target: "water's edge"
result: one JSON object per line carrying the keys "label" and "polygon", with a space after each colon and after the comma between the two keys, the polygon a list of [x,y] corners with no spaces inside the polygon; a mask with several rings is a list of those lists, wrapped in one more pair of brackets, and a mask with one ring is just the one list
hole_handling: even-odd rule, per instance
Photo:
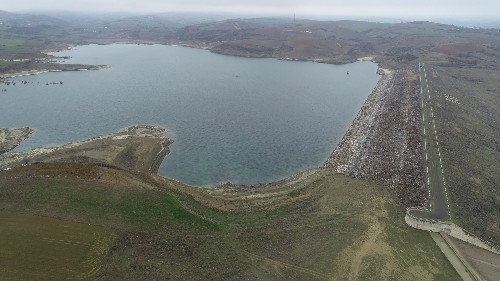
{"label": "water's edge", "polygon": [[[289,176],[301,171],[316,167],[317,167],[323,163],[326,158],[322,159],[318,166],[314,166],[310,165],[309,166],[305,168],[300,170],[296,170],[287,176],[282,176],[274,177],[274,179],[267,181],[260,181],[257,183],[267,183],[281,180],[285,178],[288,178]],[[345,135],[347,133],[348,129],[349,126],[348,126],[342,130],[343,136],[340,137],[341,140]],[[169,128],[168,124],[166,127],[164,124],[158,123],[152,123],[155,125],[159,125],[168,129]],[[329,155],[332,150],[332,146],[329,146],[328,149],[330,151]],[[168,159],[163,161],[162,165],[166,163]],[[151,123],[147,123],[141,122],[143,124],[149,124]],[[363,104],[367,102],[365,100]],[[165,176],[170,178],[172,178],[169,176]],[[189,183],[187,184],[194,185],[190,183]],[[35,132],[36,130],[36,125],[35,127]],[[130,125],[134,125],[132,124],[127,124]],[[204,186],[208,186],[206,185],[201,185]],[[381,79],[379,76],[379,80]],[[230,178],[229,181],[231,181]],[[273,59],[276,60],[278,59]],[[61,145],[56,145],[59,146]],[[166,175],[161,175],[164,176]]]}

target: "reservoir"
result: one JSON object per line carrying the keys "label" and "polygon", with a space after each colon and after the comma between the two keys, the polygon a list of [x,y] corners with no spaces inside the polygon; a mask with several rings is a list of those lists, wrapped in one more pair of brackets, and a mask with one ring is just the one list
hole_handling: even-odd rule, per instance
{"label": "reservoir", "polygon": [[379,78],[376,74],[377,65],[370,62],[358,62],[339,66],[326,64],[235,57],[213,54],[208,51],[175,46],[114,44],[104,46],[92,45],[84,46],[55,54],[59,56],[72,56],[65,63],[106,64],[111,69],[96,71],[54,72],[31,76],[12,78],[16,85],[0,85],[6,92],[0,92],[0,128],[28,126],[36,130],[31,138],[23,142],[16,150],[23,151],[38,147],[52,146],[112,133],[131,125],[140,124],[158,125],[167,129],[167,136],[174,140],[158,174],[197,186],[211,186],[228,181],[238,184],[264,183],[282,179],[302,170],[321,166],[340,140]]}

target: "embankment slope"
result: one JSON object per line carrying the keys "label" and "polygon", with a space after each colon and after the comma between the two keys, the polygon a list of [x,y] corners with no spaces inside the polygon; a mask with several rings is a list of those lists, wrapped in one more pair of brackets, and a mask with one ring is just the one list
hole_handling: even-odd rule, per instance
{"label": "embankment slope", "polygon": [[331,168],[340,173],[358,178],[372,180],[391,189],[404,206],[419,206],[425,203],[426,193],[423,176],[422,146],[421,139],[421,110],[419,102],[416,67],[399,69],[383,76],[360,110],[347,132],[327,161],[324,166]]}

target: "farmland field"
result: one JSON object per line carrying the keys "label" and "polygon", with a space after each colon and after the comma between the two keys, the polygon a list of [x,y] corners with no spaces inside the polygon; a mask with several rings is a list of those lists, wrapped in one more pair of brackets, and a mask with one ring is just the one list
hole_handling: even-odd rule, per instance
{"label": "farmland field", "polygon": [[38,216],[0,212],[0,249],[0,271],[2,280],[55,280],[70,279],[85,280],[94,276],[100,269],[103,260],[106,256],[114,239],[114,234],[109,230],[103,227]]}

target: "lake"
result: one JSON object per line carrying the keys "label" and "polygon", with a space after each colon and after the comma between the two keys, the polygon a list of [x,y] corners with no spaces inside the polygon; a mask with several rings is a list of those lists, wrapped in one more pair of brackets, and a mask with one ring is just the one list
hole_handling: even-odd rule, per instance
{"label": "lake", "polygon": [[72,56],[66,63],[107,64],[111,69],[98,71],[56,72],[12,79],[17,85],[0,85],[8,91],[0,93],[0,127],[15,127],[28,126],[35,129],[34,135],[15,150],[22,151],[41,146],[52,146],[115,132],[128,126],[138,124],[159,125],[167,129],[167,136],[175,140],[171,147],[171,152],[165,159],[159,171],[160,175],[173,178],[194,186],[211,186],[227,181],[239,184],[252,184],[269,182],[285,178],[301,170],[322,166],[345,132],[363,103],[378,81],[377,65],[370,62],[358,62],[339,66],[326,64],[235,57],[213,54],[208,51],[175,46],[114,44],[102,46],[95,45],[81,46],[75,49],[56,53],[60,56]]}

